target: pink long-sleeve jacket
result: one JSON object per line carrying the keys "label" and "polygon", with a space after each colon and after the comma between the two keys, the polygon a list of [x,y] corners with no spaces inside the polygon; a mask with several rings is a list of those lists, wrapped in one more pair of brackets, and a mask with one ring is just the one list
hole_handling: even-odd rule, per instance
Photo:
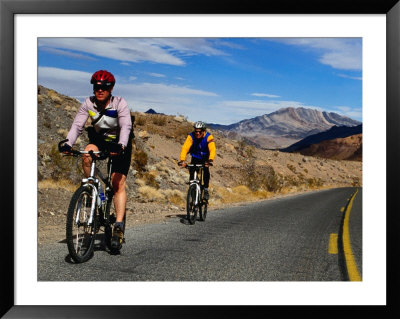
{"label": "pink long-sleeve jacket", "polygon": [[127,146],[132,126],[130,111],[125,99],[121,97],[112,96],[109,104],[106,108],[104,113],[100,114],[95,103],[94,96],[85,99],[77,113],[67,136],[68,141],[67,143],[72,147],[83,130],[85,124],[90,116],[91,122],[97,133],[102,134],[105,141],[112,141],[120,143],[126,147]]}

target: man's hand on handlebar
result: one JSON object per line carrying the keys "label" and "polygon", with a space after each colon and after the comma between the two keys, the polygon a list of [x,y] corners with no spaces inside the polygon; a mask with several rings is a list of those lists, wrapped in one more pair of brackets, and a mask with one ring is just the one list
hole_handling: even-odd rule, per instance
{"label": "man's hand on handlebar", "polygon": [[179,160],[178,165],[182,167],[186,167],[187,165],[188,164],[184,161],[180,161]]}
{"label": "man's hand on handlebar", "polygon": [[213,160],[210,159],[206,161],[204,166],[206,167],[213,166]]}

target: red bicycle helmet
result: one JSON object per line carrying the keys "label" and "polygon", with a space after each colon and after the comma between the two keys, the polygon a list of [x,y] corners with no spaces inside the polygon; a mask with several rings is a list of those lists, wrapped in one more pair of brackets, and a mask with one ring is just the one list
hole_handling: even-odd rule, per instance
{"label": "red bicycle helmet", "polygon": [[109,86],[112,87],[115,85],[115,81],[116,82],[114,77],[113,74],[105,70],[101,70],[97,71],[92,75],[90,83],[94,85],[96,84]]}

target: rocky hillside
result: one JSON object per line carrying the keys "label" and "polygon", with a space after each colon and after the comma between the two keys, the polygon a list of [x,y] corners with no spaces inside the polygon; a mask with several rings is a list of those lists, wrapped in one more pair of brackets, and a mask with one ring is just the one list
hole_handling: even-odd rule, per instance
{"label": "rocky hillside", "polygon": [[275,112],[256,117],[251,119],[247,119],[231,125],[217,125],[211,124],[212,128],[220,130],[225,133],[225,135],[237,138],[242,137],[259,147],[269,149],[283,148],[293,144],[310,135],[329,130],[333,126],[355,126],[361,123],[333,112],[323,112],[313,109],[287,107],[289,108],[283,108]]}
{"label": "rocky hillside", "polygon": [[306,156],[317,156],[325,158],[335,159],[340,160],[349,160],[362,161],[362,134],[356,134],[343,138],[339,138],[328,140],[322,141],[322,142],[310,145],[308,147],[298,150],[299,153]]}
{"label": "rocky hillside", "polygon": [[336,126],[336,125],[327,131],[319,133],[309,136],[302,140],[288,147],[280,150],[284,152],[296,152],[304,155],[315,156],[326,158],[352,160],[362,160],[362,125],[354,126],[350,127],[346,126]]}
{"label": "rocky hillside", "polygon": [[[242,140],[236,140],[224,137],[218,130],[210,130],[216,142],[217,154],[214,167],[211,168],[210,199],[210,210],[224,205],[246,201],[264,199],[291,193],[301,192],[320,188],[362,185],[362,162],[333,160],[269,150],[260,149],[246,143]],[[187,135],[192,129],[192,124],[182,116],[139,113],[134,112],[135,122],[134,129],[135,133],[133,159],[127,180],[128,192],[128,204],[127,209],[130,225],[186,214],[184,210],[188,177],[188,172],[177,165],[181,147]],[[80,162],[74,158],[61,156],[57,149],[57,143],[65,138],[80,104],[77,100],[57,93],[53,90],[38,86],[38,204],[39,228],[43,230],[43,240],[47,240],[49,232],[52,228],[65,227],[63,221],[72,193],[78,186],[82,175]],[[83,133],[74,147],[83,148],[88,141]]]}

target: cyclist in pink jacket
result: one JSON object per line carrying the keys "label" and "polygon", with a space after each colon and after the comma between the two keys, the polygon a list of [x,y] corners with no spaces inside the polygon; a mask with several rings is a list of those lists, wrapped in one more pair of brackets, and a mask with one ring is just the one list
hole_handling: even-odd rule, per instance
{"label": "cyclist in pink jacket", "polygon": [[[89,143],[84,150],[89,151],[109,150],[110,154],[114,156],[112,171],[112,183],[115,194],[114,201],[116,216],[111,244],[113,249],[120,249],[123,241],[124,218],[126,207],[127,198],[126,189],[126,179],[130,166],[132,150],[132,123],[130,111],[124,98],[111,95],[116,81],[112,73],[105,70],[99,70],[93,74],[90,82],[93,86],[94,95],[85,99],[77,113],[67,137],[68,141],[60,148],[63,153],[69,153],[76,140],[83,130],[85,124],[90,116],[91,120],[91,126],[87,128],[89,140]],[[88,155],[83,157],[83,169],[86,176],[89,176],[90,172],[91,157]]]}

